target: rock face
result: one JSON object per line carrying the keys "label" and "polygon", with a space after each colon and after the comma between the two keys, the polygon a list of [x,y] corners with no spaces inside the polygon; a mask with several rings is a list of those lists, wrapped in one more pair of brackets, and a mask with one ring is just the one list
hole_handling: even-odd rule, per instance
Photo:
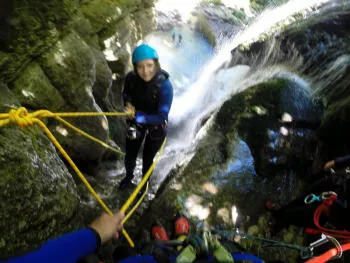
{"label": "rock face", "polygon": [[39,246],[46,240],[57,233],[67,231],[67,226],[78,207],[79,203],[79,198],[76,191],[76,187],[72,177],[58,155],[55,149],[48,139],[43,134],[39,128],[29,128],[22,131],[15,127],[0,128],[0,185],[1,189],[0,194],[1,202],[0,227],[1,233],[7,233],[1,236],[0,243],[1,257],[6,258],[16,253],[17,255]]}
{"label": "rock face", "polygon": [[[271,235],[263,203],[274,196],[278,196],[279,202],[285,202],[298,195],[303,180],[295,174],[301,175],[302,165],[308,152],[307,145],[308,140],[300,129],[297,134],[291,127],[289,135],[279,135],[285,143],[280,145],[279,149],[271,148],[270,144],[273,140],[270,135],[274,130],[277,135],[282,125],[279,121],[281,113],[288,112],[292,115],[307,119],[311,122],[319,117],[320,112],[317,104],[310,100],[310,94],[301,87],[291,80],[279,78],[270,80],[258,85],[253,86],[239,93],[234,95],[225,102],[211,121],[207,121],[208,133],[197,146],[196,152],[190,161],[172,173],[164,187],[147,212],[141,219],[143,223],[142,228],[148,229],[153,220],[159,220],[166,225],[170,223],[178,212],[189,215],[195,226],[204,218],[212,227],[232,230],[232,220],[231,213],[234,205],[239,213],[239,227],[242,232],[260,236]],[[264,253],[258,254],[265,260],[281,259],[284,252],[278,251],[272,254]],[[281,169],[275,167],[280,165],[269,161],[274,153],[278,158],[287,160]],[[290,237],[292,244],[296,241],[301,232],[293,231],[298,232]],[[248,249],[252,249],[252,243],[242,241],[242,245]],[[146,235],[140,228],[140,235],[146,239]],[[299,256],[292,253],[288,254],[287,258]],[[254,251],[260,250],[255,247]]]}
{"label": "rock face", "polygon": [[[55,112],[88,112],[121,111],[123,107],[121,97],[123,76],[131,68],[130,55],[139,40],[155,29],[155,20],[152,0],[119,1],[115,0],[59,1],[6,1],[0,3],[0,107],[1,113],[24,106],[30,111],[45,109]],[[0,126],[0,178],[1,218],[0,233],[9,233],[0,238],[1,258],[20,254],[26,250],[31,250],[53,236],[77,227],[82,221],[73,223],[72,219],[79,204],[79,198],[75,183],[54,147],[38,127],[32,127],[21,130],[12,125]],[[86,139],[54,120],[44,121],[54,135],[73,159],[81,164],[96,163],[104,156],[106,149]],[[123,119],[101,117],[66,119],[79,128],[105,142],[123,148],[125,123]],[[123,157],[109,154],[108,158],[118,159]]]}
{"label": "rock face", "polygon": [[238,9],[234,9],[226,6],[222,4],[202,3],[191,13],[195,17],[194,22],[194,26],[197,31],[203,34],[203,35],[213,47],[217,42],[220,43],[220,42],[233,36],[241,26],[248,22],[245,14],[243,10]]}
{"label": "rock face", "polygon": [[164,31],[169,31],[173,29],[173,28],[181,25],[182,22],[183,24],[182,18],[180,14],[177,10],[172,10],[174,11],[164,12],[158,11],[157,14],[157,30]]}
{"label": "rock face", "polygon": [[349,102],[350,92],[348,79],[349,63],[349,50],[348,45],[350,36],[348,30],[350,9],[349,5],[341,1],[335,1],[328,7],[324,6],[320,14],[287,27],[281,28],[277,31],[264,34],[258,42],[240,45],[232,51],[232,58],[231,65],[242,64],[254,65],[254,67],[265,66],[281,63],[305,76],[311,80],[314,91],[318,98],[322,98],[325,109],[319,131],[321,141],[319,151],[321,163],[337,156],[349,154],[350,144],[348,137],[350,126],[349,119],[350,109]]}

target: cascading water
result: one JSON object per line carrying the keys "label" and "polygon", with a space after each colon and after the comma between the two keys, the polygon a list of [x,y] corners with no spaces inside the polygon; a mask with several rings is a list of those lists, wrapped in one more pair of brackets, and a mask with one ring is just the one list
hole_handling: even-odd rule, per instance
{"label": "cascading water", "polygon": [[[168,142],[161,159],[155,170],[152,180],[153,189],[157,189],[171,169],[188,156],[195,144],[196,135],[206,133],[204,132],[198,133],[201,121],[214,113],[217,108],[230,96],[251,86],[274,77],[280,77],[301,83],[308,93],[308,83],[293,73],[301,66],[302,60],[292,51],[281,59],[280,44],[279,40],[272,43],[265,51],[263,56],[252,58],[250,65],[237,65],[228,69],[224,69],[232,59],[230,52],[240,44],[253,42],[262,34],[279,24],[288,24],[294,22],[293,14],[300,13],[306,18],[318,11],[318,7],[330,0],[296,0],[289,2],[283,6],[266,11],[259,16],[256,22],[240,32],[228,42],[221,44],[213,53],[202,38],[185,26],[178,30],[184,35],[182,47],[175,47],[171,41],[171,36],[164,33],[154,33],[147,37],[146,41],[157,49],[160,54],[160,61],[164,69],[168,70],[172,77],[175,95],[169,118],[169,127]],[[279,62],[277,66],[273,64]]]}

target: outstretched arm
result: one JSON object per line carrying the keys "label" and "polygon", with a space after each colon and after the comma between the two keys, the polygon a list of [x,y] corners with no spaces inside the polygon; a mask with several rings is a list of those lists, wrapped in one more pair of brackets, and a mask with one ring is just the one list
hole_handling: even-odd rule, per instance
{"label": "outstretched arm", "polygon": [[92,222],[89,227],[66,234],[51,240],[38,249],[26,255],[8,260],[6,263],[29,263],[34,262],[41,263],[39,262],[62,263],[62,262],[69,263],[75,263],[78,259],[94,252],[98,247],[100,243],[104,243],[113,238],[118,238],[118,233],[122,228],[121,222],[124,216],[124,213],[118,213],[112,216],[104,214]]}

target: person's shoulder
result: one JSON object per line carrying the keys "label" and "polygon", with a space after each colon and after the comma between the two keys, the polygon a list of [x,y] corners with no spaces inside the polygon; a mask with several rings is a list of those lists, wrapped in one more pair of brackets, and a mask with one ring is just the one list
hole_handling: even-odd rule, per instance
{"label": "person's shoulder", "polygon": [[129,71],[125,76],[125,78],[126,80],[136,77],[136,73],[133,71]]}
{"label": "person's shoulder", "polygon": [[162,82],[161,89],[163,92],[168,92],[172,90],[173,88],[171,83],[169,79],[166,79]]}
{"label": "person's shoulder", "polygon": [[159,73],[158,74],[158,79],[163,80],[163,81],[167,79],[169,79],[170,74],[166,71],[164,69],[160,69]]}

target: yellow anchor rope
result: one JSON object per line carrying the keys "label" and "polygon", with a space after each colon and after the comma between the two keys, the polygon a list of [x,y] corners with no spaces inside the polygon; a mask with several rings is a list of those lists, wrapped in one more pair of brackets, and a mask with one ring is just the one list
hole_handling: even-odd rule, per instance
{"label": "yellow anchor rope", "polygon": [[[26,108],[22,107],[17,110],[11,109],[9,113],[0,113],[0,127],[4,126],[11,123],[18,125],[18,127],[23,128],[36,124],[40,126],[65,159],[66,159],[76,173],[102,207],[109,215],[114,215],[111,211],[98,195],[86,179],[79,169],[54,136],[44,123],[38,118],[49,117],[53,117],[68,127],[74,130],[80,134],[96,142],[109,149],[122,153],[118,150],[111,147],[102,141],[86,133],[65,120],[61,117],[77,117],[100,116],[130,116],[134,115],[134,112],[101,112],[103,113],[95,112],[62,113],[53,113],[47,110],[40,110],[29,114]],[[166,137],[157,155],[156,159],[144,176],[140,184],[136,188],[120,210],[125,213],[126,211],[135,199],[138,193],[148,180],[158,160],[165,145]],[[140,204],[146,195],[148,188],[148,184],[147,182],[146,190],[136,204],[124,218],[122,223],[125,223]],[[122,232],[131,247],[134,247],[134,244],[130,237],[124,228],[123,228]]]}

